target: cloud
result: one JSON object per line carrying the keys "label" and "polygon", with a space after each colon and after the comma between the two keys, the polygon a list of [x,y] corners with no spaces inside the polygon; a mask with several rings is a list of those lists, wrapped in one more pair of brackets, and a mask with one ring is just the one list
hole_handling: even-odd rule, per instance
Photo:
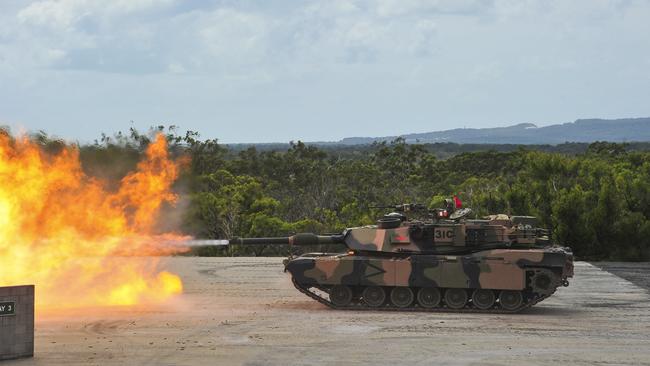
{"label": "cloud", "polygon": [[[618,90],[619,110],[634,110],[633,103],[648,86],[650,58],[650,2],[643,0],[348,0],[265,1],[111,0],[0,0],[0,100],[12,100],[14,105],[0,110],[3,120],[47,119],[51,111],[65,111],[71,100],[93,96],[94,110],[107,114],[123,112],[126,120],[158,111],[165,118],[176,115],[183,119],[210,120],[215,113],[224,113],[224,118],[243,121],[255,118],[252,100],[261,113],[291,130],[301,130],[300,121],[316,119],[325,124],[341,122],[341,130],[370,117],[377,123],[364,127],[376,128],[390,119],[413,116],[422,124],[419,130],[431,130],[425,123],[432,120],[465,121],[525,121],[526,112],[551,120],[566,115],[574,116],[582,108],[591,114],[607,108],[606,89]],[[22,99],[42,101],[43,112],[20,107]],[[548,100],[563,107],[543,108],[530,100]],[[126,89],[138,94],[122,101]],[[567,96],[583,96],[569,106]],[[119,111],[111,106],[117,99],[121,101]],[[343,107],[347,113],[334,114]]]}
{"label": "cloud", "polygon": [[[227,73],[246,72],[246,68],[266,68],[269,73],[290,69],[298,70],[309,64],[331,62],[333,66],[340,64],[374,63],[387,56],[404,53],[425,56],[430,54],[434,20],[418,18],[417,12],[427,3],[415,1],[400,8],[395,2],[349,1],[312,1],[303,6],[293,7],[285,14],[270,13],[263,8],[210,5],[198,8],[184,8],[179,1],[123,0],[107,2],[88,0],[45,0],[27,4],[8,20],[14,25],[11,35],[15,63],[64,70],[90,70],[114,73],[158,73],[171,72],[169,65],[181,65],[186,72],[202,72],[220,70]],[[413,29],[410,20],[395,22],[385,20],[388,15],[397,14],[410,17],[416,25]],[[63,57],[48,58],[50,48],[61,50]],[[437,1],[437,7],[443,11],[458,7]]]}
{"label": "cloud", "polygon": [[437,14],[477,15],[491,7],[492,2],[483,0],[380,0],[376,2],[375,12],[382,17],[391,17],[408,15]]}
{"label": "cloud", "polygon": [[195,25],[195,31],[200,41],[200,45],[204,47],[211,58],[221,60],[233,58],[246,63],[257,62],[267,55],[267,48],[271,45],[268,39],[272,29],[268,18],[259,14],[241,12],[233,9],[223,8],[202,15],[191,20]]}
{"label": "cloud", "polygon": [[139,12],[148,11],[158,8],[166,7],[172,4],[176,0],[113,0],[109,1],[87,0],[44,0],[33,2],[18,12],[17,18],[21,23],[25,23],[40,26],[50,27],[57,30],[67,29],[74,26],[80,22],[85,18],[107,18],[127,15]]}
{"label": "cloud", "polygon": [[[245,75],[276,75],[270,79],[326,70],[339,72],[348,65],[370,64],[401,65],[396,67],[411,68],[422,62],[432,63],[473,54],[471,48],[480,49],[489,46],[484,55],[491,69],[504,69],[513,57],[525,63],[516,66],[539,70],[542,64],[552,68],[556,62],[560,68],[581,64],[576,60],[554,60],[559,50],[573,54],[576,46],[596,50],[596,43],[609,39],[606,29],[620,28],[608,33],[644,38],[638,33],[649,29],[641,24],[642,14],[649,14],[647,2],[630,0],[596,0],[583,2],[516,0],[314,0],[286,6],[279,12],[270,4],[219,2],[204,2],[199,5],[176,0],[44,0],[32,2],[20,1],[22,5],[0,17],[0,40],[0,69],[23,69],[36,68],[131,74],[171,73],[175,74],[209,73],[227,78],[240,78]],[[512,52],[518,48],[527,52],[524,58]],[[481,65],[476,72],[487,69]]]}

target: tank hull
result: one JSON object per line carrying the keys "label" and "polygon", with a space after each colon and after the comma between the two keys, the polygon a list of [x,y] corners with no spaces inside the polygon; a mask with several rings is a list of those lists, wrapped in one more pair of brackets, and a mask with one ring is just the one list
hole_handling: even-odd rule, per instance
{"label": "tank hull", "polygon": [[[428,310],[445,310],[519,311],[550,296],[559,286],[568,285],[568,278],[573,277],[573,256],[567,248],[550,247],[541,249],[497,249],[478,251],[462,255],[432,255],[416,254],[405,256],[380,256],[371,254],[314,254],[297,257],[286,263],[286,270],[291,273],[295,286],[311,297],[320,291],[329,294],[315,299],[335,308],[417,309]],[[343,299],[335,298],[338,290],[346,294]],[[507,296],[517,297],[509,304]]]}

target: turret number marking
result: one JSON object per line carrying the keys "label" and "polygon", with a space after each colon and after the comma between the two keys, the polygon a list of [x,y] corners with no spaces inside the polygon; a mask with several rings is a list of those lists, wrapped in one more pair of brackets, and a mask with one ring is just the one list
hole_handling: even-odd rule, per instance
{"label": "turret number marking", "polygon": [[436,243],[449,243],[454,241],[454,229],[452,228],[448,228],[444,227],[438,228],[438,227],[434,229],[434,239]]}

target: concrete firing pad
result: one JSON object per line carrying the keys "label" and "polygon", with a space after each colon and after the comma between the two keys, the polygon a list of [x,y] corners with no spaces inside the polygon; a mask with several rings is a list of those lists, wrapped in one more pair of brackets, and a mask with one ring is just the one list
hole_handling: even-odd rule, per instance
{"label": "concrete firing pad", "polygon": [[560,365],[650,365],[650,295],[646,290],[587,263],[576,263],[576,275],[569,288],[562,288],[551,298],[524,313],[512,315],[333,311],[306,297],[293,288],[287,275],[282,272],[282,258],[193,258],[177,257],[168,259],[168,268],[181,275],[185,284],[185,294],[171,304],[154,308],[113,308],[37,313],[35,358],[8,362],[2,365],[194,365],[238,364],[259,365],[332,365],[337,364],[360,365],[430,365]]}

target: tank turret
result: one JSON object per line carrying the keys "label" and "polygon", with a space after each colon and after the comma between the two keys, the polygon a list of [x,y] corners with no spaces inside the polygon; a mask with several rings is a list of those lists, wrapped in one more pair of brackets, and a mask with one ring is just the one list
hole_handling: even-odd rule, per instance
{"label": "tank turret", "polygon": [[237,238],[229,240],[227,244],[310,246],[324,244],[342,244],[348,249],[340,253],[310,253],[291,257],[285,261],[285,269],[290,273],[295,287],[308,296],[330,307],[340,309],[401,309],[461,311],[508,312],[521,311],[552,295],[559,286],[568,286],[568,278],[573,277],[573,257],[570,249],[551,244],[547,230],[538,227],[536,218],[529,216],[491,215],[480,219],[469,219],[471,209],[452,207],[430,210],[418,203],[375,207],[393,210],[379,219],[376,225],[348,228],[339,234],[321,235],[302,233],[284,237],[260,238]]}
{"label": "tank turret", "polygon": [[536,227],[536,218],[529,216],[492,215],[480,220],[469,220],[463,219],[472,212],[468,209],[463,209],[449,215],[446,210],[432,210],[430,214],[432,219],[427,221],[409,220],[401,212],[406,207],[423,207],[413,204],[381,207],[397,208],[396,212],[392,212],[379,219],[376,225],[348,228],[340,234],[328,235],[318,235],[310,233],[301,233],[285,237],[249,238],[237,238],[229,240],[229,244],[252,245],[271,245],[284,244],[300,246],[307,246],[327,244],[344,244],[348,249],[365,253],[372,252],[424,254],[461,254],[486,249],[509,248],[524,248],[546,246],[549,242],[547,230]]}

